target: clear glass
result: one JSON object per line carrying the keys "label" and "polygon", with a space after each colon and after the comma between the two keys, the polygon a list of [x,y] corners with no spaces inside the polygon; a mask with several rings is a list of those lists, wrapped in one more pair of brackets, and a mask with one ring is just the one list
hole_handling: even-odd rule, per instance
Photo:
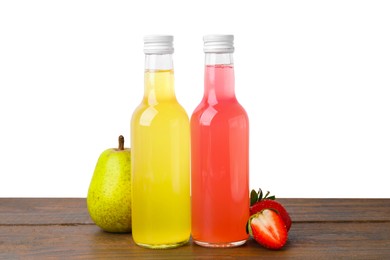
{"label": "clear glass", "polygon": [[189,242],[190,232],[190,136],[189,119],[184,109],[176,100],[174,88],[174,78],[172,58],[172,54],[154,55],[146,55],[145,70],[145,86],[143,100],[133,113],[131,124],[132,187],[132,236],[136,244],[144,247],[157,249],[178,247]]}
{"label": "clear glass", "polygon": [[192,238],[196,244],[207,247],[233,247],[243,245],[248,238],[245,227],[249,217],[249,122],[247,114],[244,109],[237,101],[234,90],[234,70],[232,53],[206,53],[204,92],[203,99],[193,113],[191,119],[191,178],[192,184],[191,188],[192,196]]}

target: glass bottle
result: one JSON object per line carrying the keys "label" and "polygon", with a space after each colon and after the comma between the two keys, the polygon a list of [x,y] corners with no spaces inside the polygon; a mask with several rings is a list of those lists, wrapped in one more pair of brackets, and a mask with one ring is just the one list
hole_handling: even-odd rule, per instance
{"label": "glass bottle", "polygon": [[191,224],[190,219],[190,132],[189,119],[186,112],[176,99],[174,88],[174,77],[172,56],[173,52],[173,36],[166,36],[153,35],[144,37],[145,69],[144,96],[140,105],[135,109],[131,121],[131,148],[132,170],[132,237],[137,245],[149,248],[171,248],[181,246],[189,241]]}
{"label": "glass bottle", "polygon": [[204,94],[203,99],[193,113],[191,119],[191,177],[192,209],[192,238],[196,244],[208,247],[232,247],[244,244],[247,240],[246,225],[249,215],[249,122],[247,114],[243,107],[238,103],[235,94],[233,56],[233,35],[209,35],[204,37],[205,67]]}

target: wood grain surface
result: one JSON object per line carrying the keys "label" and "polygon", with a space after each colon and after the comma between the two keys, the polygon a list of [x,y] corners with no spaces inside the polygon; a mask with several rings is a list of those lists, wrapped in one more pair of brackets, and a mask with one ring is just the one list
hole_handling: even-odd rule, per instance
{"label": "wood grain surface", "polygon": [[91,221],[87,212],[85,198],[0,198],[0,259],[132,259],[266,259],[270,258],[295,259],[390,259],[390,199],[279,199],[285,206],[290,213],[293,221],[287,245],[281,251],[275,251],[264,249],[251,239],[242,247],[226,249],[212,249],[200,247],[191,242],[180,248],[165,250],[152,250],[139,247],[134,244],[130,234],[113,234],[102,231]]}

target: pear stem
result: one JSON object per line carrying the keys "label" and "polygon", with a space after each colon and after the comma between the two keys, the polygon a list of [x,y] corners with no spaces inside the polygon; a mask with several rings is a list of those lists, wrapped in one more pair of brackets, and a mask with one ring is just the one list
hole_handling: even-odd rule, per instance
{"label": "pear stem", "polygon": [[124,138],[121,134],[118,139],[118,144],[119,142],[118,149],[119,150],[124,150]]}

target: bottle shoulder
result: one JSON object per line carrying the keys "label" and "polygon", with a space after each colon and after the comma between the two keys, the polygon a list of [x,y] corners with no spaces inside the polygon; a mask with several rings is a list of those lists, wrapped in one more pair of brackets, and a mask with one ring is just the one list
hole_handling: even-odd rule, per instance
{"label": "bottle shoulder", "polygon": [[212,122],[216,122],[220,123],[226,121],[230,121],[231,123],[235,121],[239,121],[246,124],[249,124],[249,119],[246,111],[242,105],[237,101],[235,102],[220,102],[216,104],[210,104],[206,102],[203,102],[198,105],[191,116],[191,120],[193,123],[197,122],[200,124],[204,124],[208,125],[212,123]]}
{"label": "bottle shoulder", "polygon": [[207,102],[202,101],[195,109],[193,112],[193,114],[203,113],[204,112],[211,109],[215,110],[219,113],[243,114],[247,115],[245,108],[235,99],[234,100],[220,101],[217,102],[212,104]]}
{"label": "bottle shoulder", "polygon": [[153,120],[166,121],[166,123],[173,122],[180,120],[189,122],[188,114],[185,110],[178,102],[160,103],[153,105],[149,105],[143,102],[134,110],[132,117],[132,121],[135,122],[148,121],[150,124]]}

